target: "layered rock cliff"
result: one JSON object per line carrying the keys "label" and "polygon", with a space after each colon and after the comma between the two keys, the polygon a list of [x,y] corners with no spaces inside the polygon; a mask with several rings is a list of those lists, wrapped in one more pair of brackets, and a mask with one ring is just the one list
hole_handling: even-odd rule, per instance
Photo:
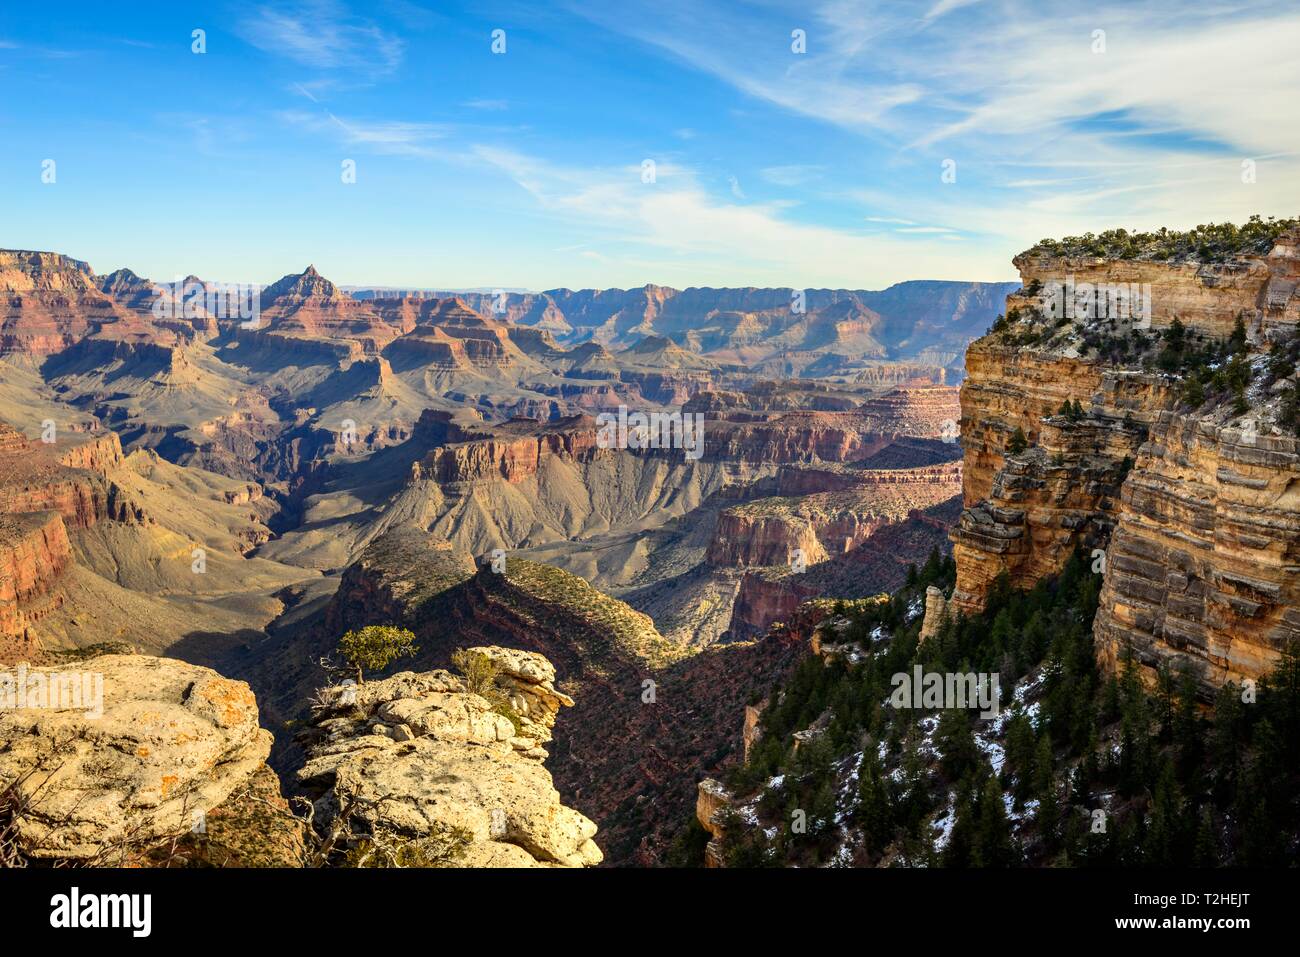
{"label": "layered rock cliff", "polygon": [[1244,441],[1240,431],[1208,418],[1166,412],[1154,426],[1121,493],[1116,527],[1107,550],[1103,591],[1095,628],[1102,660],[1111,667],[1129,649],[1143,665],[1153,668],[1165,662],[1186,666],[1196,675],[1206,693],[1224,682],[1258,678],[1273,667],[1284,644],[1300,636],[1300,443],[1294,436],[1254,435]]}
{"label": "layered rock cliff", "polygon": [[107,472],[123,463],[120,444],[115,434],[65,433],[52,443],[29,441],[23,434],[0,421],[0,636],[28,637],[30,627],[62,603],[56,586],[66,570],[75,562],[68,530],[88,529],[105,520],[140,521],[144,518],[126,493],[107,478]]}
{"label": "layered rock cliff", "polygon": [[721,514],[705,558],[716,567],[783,566],[799,558],[805,567],[854,549],[887,524],[904,521],[913,510],[923,510],[951,498],[961,491],[961,466],[956,464],[915,469],[860,470],[850,469],[826,473],[800,469],[782,469],[778,476],[778,489],[794,487],[804,492],[816,477],[840,487],[833,491],[817,491],[795,497],[764,498],[724,510]]}
{"label": "layered rock cliff", "polygon": [[1259,677],[1275,663],[1282,644],[1300,635],[1300,504],[1295,412],[1300,228],[1253,223],[1250,240],[1223,250],[1164,234],[1130,243],[1121,255],[1081,255],[1079,241],[1042,244],[1016,258],[1024,286],[1007,299],[1007,315],[968,350],[961,419],[966,510],[952,536],[958,571],[952,610],[979,610],[999,574],[1023,588],[1060,569],[1077,548],[1088,550],[1105,581],[1095,627],[1100,658],[1111,667],[1129,650],[1149,669],[1170,662],[1191,668],[1206,695],[1224,681]]}

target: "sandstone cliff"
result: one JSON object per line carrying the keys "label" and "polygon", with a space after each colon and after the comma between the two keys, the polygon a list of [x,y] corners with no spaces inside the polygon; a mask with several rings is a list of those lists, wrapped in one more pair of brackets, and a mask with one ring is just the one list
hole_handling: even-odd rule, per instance
{"label": "sandstone cliff", "polygon": [[[1300,635],[1300,540],[1297,442],[1286,396],[1294,396],[1300,229],[1252,225],[1264,237],[1222,255],[1184,248],[1172,233],[1148,245],[1175,252],[1083,256],[1071,242],[1040,245],[1016,258],[1024,287],[1008,297],[1006,318],[968,350],[961,419],[966,509],[952,537],[959,572],[951,606],[964,611],[979,609],[1000,573],[1022,588],[1059,569],[1077,548],[1090,549],[1105,583],[1095,628],[1101,660],[1111,666],[1129,649],[1150,669],[1169,661],[1190,667],[1207,696],[1223,681],[1258,677],[1272,666],[1283,643]],[[1102,290],[1096,304],[1062,315],[1060,288]],[[1126,310],[1105,298],[1113,288],[1140,296]]]}
{"label": "sandstone cliff", "polygon": [[1107,552],[1102,600],[1095,625],[1101,659],[1111,667],[1128,648],[1149,668],[1166,661],[1189,666],[1207,692],[1225,682],[1259,677],[1272,668],[1284,643],[1300,637],[1300,444],[1295,437],[1256,435],[1244,442],[1240,431],[1204,418],[1167,413],[1154,426],[1121,493],[1116,527]]}
{"label": "sandstone cliff", "polygon": [[[789,564],[797,553],[807,567],[853,550],[887,524],[904,521],[913,510],[923,510],[945,501],[961,491],[961,469],[958,464],[911,469],[846,469],[828,473],[806,469],[782,469],[778,476],[778,489],[784,497],[764,498],[722,511],[706,559],[718,567],[776,566]],[[839,487],[832,491],[811,491],[819,482]],[[793,486],[803,494],[789,497],[783,490]]]}

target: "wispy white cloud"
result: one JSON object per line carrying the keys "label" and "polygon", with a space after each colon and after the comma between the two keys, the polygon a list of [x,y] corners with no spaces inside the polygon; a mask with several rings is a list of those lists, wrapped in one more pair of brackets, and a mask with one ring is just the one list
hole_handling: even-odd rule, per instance
{"label": "wispy white cloud", "polygon": [[793,164],[765,167],[760,172],[761,178],[774,185],[786,187],[795,187],[804,185],[816,179],[822,172],[824,167],[818,165],[804,164]]}
{"label": "wispy white cloud", "polygon": [[[655,0],[654,11],[635,5],[590,17],[787,112],[813,118],[861,137],[871,151],[876,170],[907,186],[874,194],[864,206],[879,217],[950,223],[967,235],[977,233],[1007,248],[1066,230],[1189,225],[1214,219],[1243,219],[1253,211],[1293,216],[1300,209],[1300,124],[1290,121],[1300,97],[1300,13],[1294,6],[1254,0],[1192,8],[1174,0],[1082,6],[1071,0],[1006,0],[995,5],[959,0],[930,0],[910,5],[823,0],[809,7],[774,3],[743,19],[702,11],[690,0]],[[784,39],[792,23],[807,29],[807,54],[794,54]],[[954,158],[962,174],[955,184],[940,183],[938,163]],[[1241,163],[1248,158],[1259,163],[1256,183],[1242,183]],[[906,172],[933,164],[934,173],[906,178]],[[1104,52],[1098,52],[1095,30],[1104,30]],[[1020,168],[1015,176],[998,175],[1005,165]]]}
{"label": "wispy white cloud", "polygon": [[[780,17],[783,33],[776,33],[772,21],[759,17],[738,17],[721,8],[680,0],[676,2],[574,7],[575,11],[610,29],[618,30],[656,47],[698,69],[716,75],[747,94],[790,110],[860,130],[877,128],[892,109],[920,100],[924,92],[921,84],[888,76],[847,75],[842,68],[864,45],[881,23],[893,23],[894,16],[837,1],[815,12],[806,32],[809,53],[795,54],[790,37],[791,25],[805,19],[808,13],[792,11]],[[845,20],[849,20],[854,29],[845,29]]]}
{"label": "wispy white cloud", "polygon": [[938,0],[925,15],[923,19],[927,21],[932,21],[937,19],[954,10],[980,2],[980,0]]}
{"label": "wispy white cloud", "polygon": [[664,280],[684,275],[689,283],[707,275],[726,275],[728,283],[783,286],[884,286],[903,279],[942,276],[969,279],[1005,278],[1011,270],[993,254],[977,251],[960,262],[938,240],[951,240],[953,232],[903,237],[886,232],[875,234],[792,221],[778,203],[734,203],[711,195],[689,169],[661,162],[655,184],[641,183],[639,167],[597,168],[558,165],[507,148],[479,145],[473,156],[499,170],[529,196],[546,215],[600,238],[606,259],[629,274],[634,268]]}
{"label": "wispy white cloud", "polygon": [[281,122],[313,133],[336,132],[347,145],[363,148],[375,153],[390,155],[403,155],[428,158],[444,158],[447,151],[432,145],[448,136],[452,128],[448,125],[400,121],[344,119],[327,110],[317,113],[290,110],[278,112],[277,117]]}
{"label": "wispy white cloud", "polygon": [[284,57],[306,67],[322,70],[342,70],[377,75],[391,74],[402,62],[405,45],[401,38],[382,29],[371,21],[353,16],[346,8],[332,0],[308,0],[301,3],[275,8],[264,6],[238,21],[235,31],[241,38],[267,53]]}
{"label": "wispy white cloud", "polygon": [[[1300,12],[1277,6],[1271,9],[1246,10],[1209,22],[1194,16],[1170,18],[1146,15],[1138,9],[1080,12],[1066,18],[1027,19],[1010,26],[1006,40],[984,48],[967,44],[945,63],[940,79],[949,94],[965,89],[969,106],[959,111],[962,115],[919,136],[916,144],[925,145],[966,133],[988,136],[1064,135],[1072,139],[1085,133],[1116,143],[1128,137],[1172,133],[1243,151],[1300,149],[1300,125],[1275,121],[1300,99],[1300,59],[1294,54],[1300,39]],[[1127,125],[1108,130],[1083,126],[1089,119],[1122,116]],[[1098,52],[1092,31],[1104,30],[1105,52]]]}
{"label": "wispy white cloud", "polygon": [[929,226],[904,226],[897,229],[897,232],[907,234],[952,234],[957,231],[945,227]]}

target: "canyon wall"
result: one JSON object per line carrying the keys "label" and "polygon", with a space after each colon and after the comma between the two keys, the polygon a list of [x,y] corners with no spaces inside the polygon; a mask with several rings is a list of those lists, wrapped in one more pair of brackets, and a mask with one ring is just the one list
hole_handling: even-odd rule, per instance
{"label": "canyon wall", "polygon": [[87,529],[104,520],[141,520],[138,510],[118,487],[106,478],[107,471],[122,464],[122,451],[115,433],[90,434],[64,433],[53,443],[33,442],[7,424],[0,421],[0,635],[14,637],[27,636],[29,627],[61,604],[55,585],[74,560],[68,529]]}
{"label": "canyon wall", "polygon": [[[1064,259],[1033,250],[1015,259],[1025,285],[1007,298],[1007,321],[969,347],[961,403],[965,509],[951,537],[959,571],[950,607],[969,613],[981,610],[996,578],[1005,572],[1013,586],[1027,587],[1058,570],[1081,547],[1104,578],[1096,629],[1100,660],[1111,668],[1129,649],[1148,670],[1170,661],[1191,667],[1206,697],[1223,681],[1259,677],[1273,666],[1284,643],[1300,635],[1300,477],[1295,440],[1279,420],[1280,395],[1296,383],[1294,371],[1269,384],[1264,356],[1274,344],[1287,349],[1300,318],[1298,237],[1292,229],[1265,254],[1246,254],[1224,262]],[[1240,320],[1247,333],[1246,354],[1258,383],[1248,391],[1246,412],[1220,391],[1194,410],[1181,400],[1185,376],[1157,371],[1158,335],[1177,319],[1198,343],[1227,340]],[[1150,284],[1149,316],[1062,318],[1051,310],[1052,283]],[[1137,345],[1132,358],[1117,358],[1108,345],[1120,336]]]}
{"label": "canyon wall", "polygon": [[1206,689],[1264,674],[1274,664],[1284,643],[1300,635],[1300,443],[1293,437],[1259,435],[1245,442],[1239,432],[1193,416],[1166,413],[1155,426],[1122,490],[1116,529],[1110,539],[1100,608],[1095,625],[1101,659],[1112,668],[1127,648],[1145,665],[1152,668],[1167,660],[1189,666]]}
{"label": "canyon wall", "polygon": [[[713,567],[744,567],[786,565],[798,551],[809,566],[855,549],[884,526],[907,519],[914,510],[928,508],[945,501],[962,491],[961,464],[950,464],[912,469],[863,470],[781,469],[776,482],[783,497],[765,498],[728,508],[721,513],[705,558]],[[797,497],[784,497],[790,487],[802,493]],[[832,486],[833,490],[811,491],[821,483]]]}

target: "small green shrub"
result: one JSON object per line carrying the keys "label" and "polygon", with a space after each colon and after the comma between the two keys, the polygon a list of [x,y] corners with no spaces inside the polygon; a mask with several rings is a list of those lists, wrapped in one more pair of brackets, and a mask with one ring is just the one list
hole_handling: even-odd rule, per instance
{"label": "small green shrub", "polygon": [[520,716],[511,704],[509,699],[496,683],[499,670],[496,664],[487,656],[480,652],[462,648],[454,651],[451,657],[452,664],[463,676],[468,692],[479,695],[489,702],[494,712],[500,714],[510,720],[517,734],[522,732],[522,721]]}
{"label": "small green shrub", "polygon": [[397,658],[414,654],[420,649],[414,644],[415,636],[410,630],[390,625],[370,625],[357,630],[350,630],[339,640],[339,651],[350,666],[356,670],[358,683],[364,681],[364,672],[381,670]]}

